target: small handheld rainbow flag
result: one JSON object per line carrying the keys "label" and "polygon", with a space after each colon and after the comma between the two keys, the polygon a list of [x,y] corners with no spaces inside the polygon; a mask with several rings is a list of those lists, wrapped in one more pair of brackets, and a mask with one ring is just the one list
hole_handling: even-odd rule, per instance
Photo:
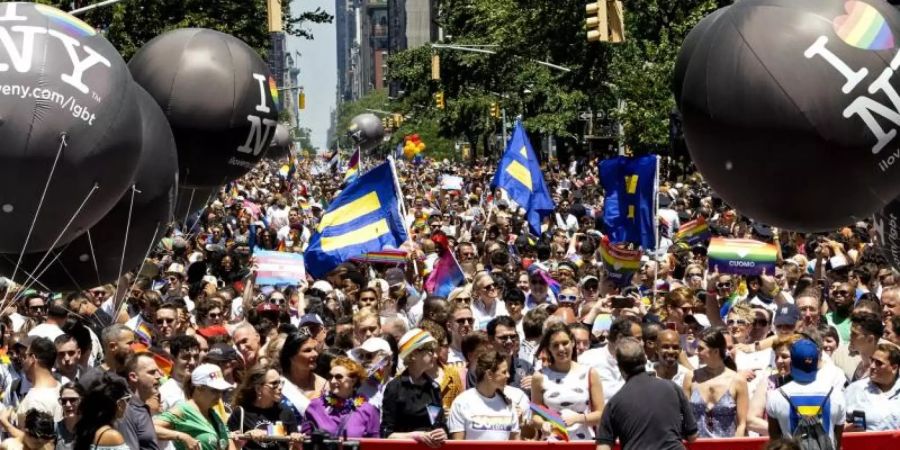
{"label": "small handheld rainbow flag", "polygon": [[380,251],[370,252],[351,258],[351,261],[365,263],[397,264],[403,264],[407,262],[408,253],[404,250],[382,250]]}
{"label": "small handheld rainbow flag", "polygon": [[147,344],[147,345],[151,345],[153,340],[153,330],[151,326],[144,320],[142,316],[138,316],[138,318],[134,326],[133,330],[136,337],[141,341]]}
{"label": "small handheld rainbow flag", "polygon": [[764,270],[770,275],[774,274],[777,252],[775,245],[748,239],[736,239],[712,238],[708,251],[709,267],[713,270],[717,269],[721,273],[726,273],[744,275],[760,275]]}
{"label": "small handheld rainbow flag", "polygon": [[426,292],[446,298],[455,288],[465,282],[465,274],[451,251],[445,251],[434,265],[433,270],[426,280],[424,284]]}
{"label": "small handheld rainbow flag", "polygon": [[711,237],[711,233],[708,225],[705,220],[702,216],[681,225],[675,236],[675,242],[684,242],[693,246],[708,241]]}
{"label": "small handheld rainbow flag", "polygon": [[530,408],[533,414],[537,414],[539,416],[545,421],[551,424],[553,430],[553,434],[559,439],[568,442],[569,440],[568,430],[562,417],[555,412],[545,407],[532,402],[530,404]]}
{"label": "small handheld rainbow flag", "polygon": [[639,250],[630,250],[626,248],[621,244],[615,244],[610,242],[608,236],[604,236],[600,244],[600,248],[601,256],[610,278],[614,280],[620,285],[627,284],[630,280],[632,275],[640,269],[641,264],[640,260],[642,255]]}
{"label": "small handheld rainbow flag", "polygon": [[344,179],[344,183],[348,184],[358,179],[359,175],[360,161],[361,156],[360,153],[360,148],[357,147],[356,151],[352,155],[349,161],[346,173]]}

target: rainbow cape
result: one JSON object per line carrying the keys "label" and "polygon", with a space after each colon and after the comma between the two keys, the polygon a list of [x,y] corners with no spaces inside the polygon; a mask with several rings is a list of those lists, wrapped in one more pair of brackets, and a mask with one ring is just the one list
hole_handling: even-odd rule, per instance
{"label": "rainbow cape", "polygon": [[610,242],[608,236],[604,236],[600,243],[600,247],[601,257],[607,270],[608,275],[620,285],[626,284],[631,280],[631,276],[640,269],[642,253],[638,250],[629,250],[622,244],[615,244]]}
{"label": "rainbow cape", "polygon": [[683,224],[675,234],[675,242],[684,242],[692,246],[708,241],[711,237],[711,233],[708,225],[702,216],[694,220]]}
{"label": "rainbow cape", "polygon": [[537,414],[539,416],[545,421],[551,424],[553,430],[553,434],[559,439],[568,442],[569,440],[568,430],[562,417],[555,412],[545,407],[532,402],[530,405],[530,409],[533,414]]}
{"label": "rainbow cape", "polygon": [[777,255],[777,249],[774,245],[750,239],[736,239],[712,238],[708,250],[709,267],[712,271],[717,269],[721,273],[726,273],[744,275],[760,275],[764,270],[770,275],[774,274]]}

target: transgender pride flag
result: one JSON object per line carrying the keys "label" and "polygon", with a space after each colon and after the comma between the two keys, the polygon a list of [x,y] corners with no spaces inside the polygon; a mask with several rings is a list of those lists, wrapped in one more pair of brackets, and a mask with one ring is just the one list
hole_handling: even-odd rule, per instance
{"label": "transgender pride flag", "polygon": [[257,269],[256,284],[262,286],[291,285],[297,286],[300,281],[306,277],[304,258],[302,254],[272,251],[255,250],[254,254],[254,258]]}
{"label": "transgender pride flag", "polygon": [[425,288],[428,293],[447,298],[452,290],[457,287],[465,281],[465,276],[459,264],[451,251],[445,251],[435,263],[431,273],[425,282]]}

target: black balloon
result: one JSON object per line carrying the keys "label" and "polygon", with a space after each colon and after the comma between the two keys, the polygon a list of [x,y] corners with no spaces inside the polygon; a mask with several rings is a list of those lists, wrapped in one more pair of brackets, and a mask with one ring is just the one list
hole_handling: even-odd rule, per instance
{"label": "black balloon", "polygon": [[[108,41],[87,24],[52,7],[27,3],[0,3],[0,81],[0,252],[21,253],[51,171],[52,178],[25,251],[30,252],[48,250],[58,239],[57,246],[68,243],[102,218],[117,202],[131,182],[138,164],[141,137],[140,118],[132,93],[132,78],[122,58]],[[86,206],[78,212],[79,206],[87,198]],[[65,226],[74,215],[71,226]],[[60,151],[64,135],[65,147]]]}
{"label": "black balloon", "polygon": [[900,198],[890,203],[883,209],[874,216],[873,222],[876,233],[876,246],[894,269],[900,270]]}
{"label": "black balloon", "polygon": [[291,143],[290,132],[286,125],[282,124],[278,124],[270,146],[266,154],[266,158],[273,160],[277,160],[285,158],[289,155]]}
{"label": "black balloon", "polygon": [[742,0],[705,18],[687,38],[675,72],[676,101],[683,116],[684,132],[691,157],[712,188],[728,203],[755,220],[793,230],[820,231],[851,223],[874,213],[900,194],[900,141],[893,138],[900,121],[891,98],[900,99],[894,89],[900,85],[900,77],[894,75],[889,63],[898,55],[896,38],[900,36],[900,13],[881,2],[801,0]]}
{"label": "black balloon", "polygon": [[210,187],[222,185],[245,174],[262,158],[271,141],[277,122],[276,87],[265,63],[253,49],[235,37],[213,30],[192,28],[171,31],[155,38],[142,47],[128,64],[136,82],[152,95],[166,113],[175,136],[178,151],[181,185],[194,187]]}
{"label": "black balloon", "polygon": [[[114,281],[119,277],[120,264],[125,272],[141,265],[149,249],[162,237],[171,220],[177,182],[177,157],[173,135],[164,114],[152,98],[139,86],[132,84],[141,115],[143,135],[140,160],[134,182],[135,192],[132,206],[132,190],[128,189],[111,211],[84,234],[67,245],[53,250],[46,262],[36,269],[46,252],[28,253],[23,260],[22,269],[32,276],[44,273],[38,278],[42,285],[53,290],[80,289]],[[15,262],[17,255],[8,254],[0,256],[0,268],[9,269],[8,265]],[[46,265],[54,259],[54,264]],[[129,223],[129,210],[132,218]]]}
{"label": "black balloon", "polygon": [[384,130],[382,122],[376,115],[369,113],[366,113],[355,116],[351,121],[347,133],[355,143],[364,151],[373,148],[382,143],[384,135]]}

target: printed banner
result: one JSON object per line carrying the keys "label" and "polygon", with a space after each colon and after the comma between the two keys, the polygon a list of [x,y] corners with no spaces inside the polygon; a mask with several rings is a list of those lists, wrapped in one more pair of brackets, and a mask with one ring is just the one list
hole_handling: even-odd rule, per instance
{"label": "printed banner", "polygon": [[774,245],[754,240],[742,239],[713,238],[708,249],[709,266],[711,271],[717,270],[721,273],[725,273],[741,275],[760,275],[765,268],[766,273],[770,275],[774,274],[777,255],[777,249]]}

